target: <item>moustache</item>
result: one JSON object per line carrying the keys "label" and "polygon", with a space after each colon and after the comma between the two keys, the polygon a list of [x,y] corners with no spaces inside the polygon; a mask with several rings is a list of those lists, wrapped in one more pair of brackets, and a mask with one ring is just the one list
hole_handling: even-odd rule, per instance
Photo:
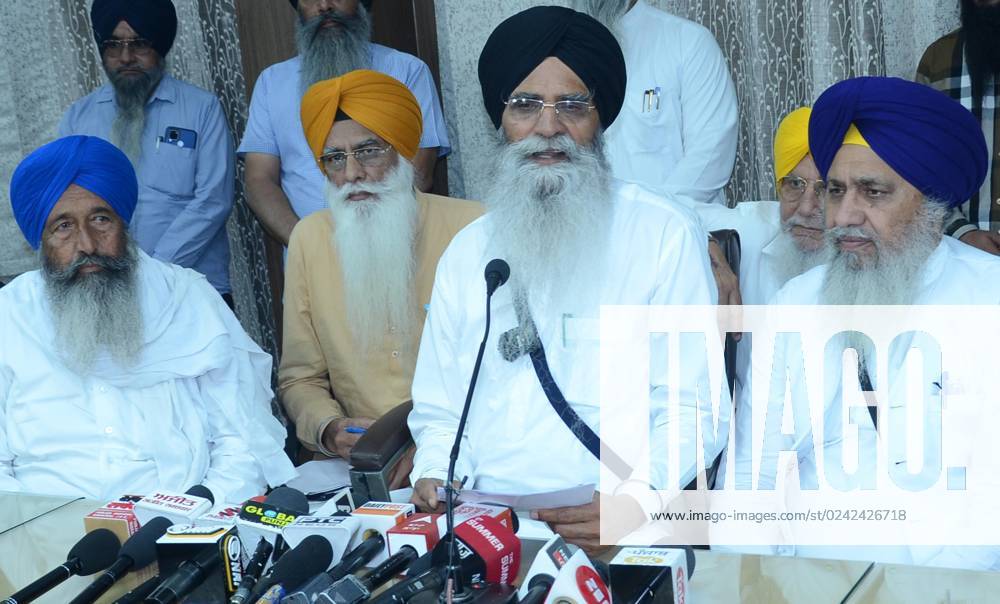
{"label": "moustache", "polygon": [[868,231],[860,227],[834,227],[826,230],[826,238],[833,244],[839,243],[842,239],[849,238],[865,239],[873,243],[876,247],[880,247],[880,239],[876,234]]}
{"label": "moustache", "polygon": [[549,152],[562,153],[570,163],[580,157],[580,148],[571,137],[565,134],[561,134],[547,138],[536,134],[516,142],[508,143],[513,151],[520,156],[523,161],[529,161],[534,154]]}
{"label": "moustache", "polygon": [[84,254],[79,255],[68,265],[60,270],[54,271],[54,276],[58,279],[69,280],[77,278],[80,274],[80,270],[85,266],[96,266],[110,273],[116,273],[129,269],[129,263],[125,256],[118,257],[96,254]]}

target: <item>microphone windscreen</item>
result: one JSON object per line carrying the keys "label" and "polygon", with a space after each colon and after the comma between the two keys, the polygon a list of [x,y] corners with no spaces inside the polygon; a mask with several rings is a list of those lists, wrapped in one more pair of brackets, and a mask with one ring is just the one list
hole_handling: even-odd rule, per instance
{"label": "microphone windscreen", "polygon": [[318,535],[312,535],[307,537],[297,546],[289,551],[274,564],[269,583],[283,585],[286,591],[294,590],[316,575],[325,571],[330,567],[333,559],[332,547],[327,539]]}
{"label": "microphone windscreen", "polygon": [[296,515],[307,515],[309,512],[309,505],[305,494],[298,490],[290,487],[283,486],[275,489],[265,498],[265,503],[288,510]]}
{"label": "microphone windscreen", "polygon": [[159,516],[149,521],[127,540],[122,547],[119,555],[130,557],[133,561],[132,570],[142,569],[156,560],[156,541],[165,534],[166,530],[173,524],[169,519]]}
{"label": "microphone windscreen", "polygon": [[505,284],[509,278],[510,274],[510,268],[507,262],[502,259],[496,258],[488,263],[484,272],[484,276],[488,282],[491,274],[495,274],[497,281],[497,288]]}
{"label": "microphone windscreen", "polygon": [[121,545],[118,537],[110,530],[103,528],[99,528],[87,534],[72,547],[66,559],[79,559],[80,569],[79,574],[84,576],[93,574],[112,565],[118,556]]}
{"label": "microphone windscreen", "polygon": [[214,505],[215,501],[211,490],[200,484],[190,487],[185,493],[185,494],[203,498],[209,500]]}

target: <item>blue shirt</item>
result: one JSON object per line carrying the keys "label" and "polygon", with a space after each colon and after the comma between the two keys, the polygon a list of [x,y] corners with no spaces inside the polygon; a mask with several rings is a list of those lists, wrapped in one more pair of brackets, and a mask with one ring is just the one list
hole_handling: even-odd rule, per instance
{"label": "blue shirt", "polygon": [[[200,271],[221,294],[230,292],[229,266],[230,254],[226,223],[233,204],[235,159],[232,136],[218,99],[205,90],[165,75],[145,106],[146,119],[137,174],[139,185],[139,201],[129,228],[140,248],[155,258]],[[59,126],[59,136],[78,134],[96,136],[111,141],[111,130],[117,111],[112,87],[109,83],[77,101],[68,109]],[[172,128],[194,132],[194,146],[160,142]],[[181,139],[191,140],[191,134],[182,133]]]}
{"label": "blue shirt", "polygon": [[[297,56],[289,60],[270,66],[261,73],[254,87],[246,130],[237,153],[261,153],[278,156],[281,163],[281,186],[289,201],[294,212],[301,218],[326,207],[325,192],[326,178],[318,167],[306,140],[301,121],[300,104],[302,93],[300,89],[301,58]],[[372,54],[371,69],[389,75],[406,85],[420,103],[423,120],[423,129],[420,148],[439,148],[439,157],[450,152],[446,126],[436,88],[429,69],[421,60],[409,54],[376,44],[371,44]]]}

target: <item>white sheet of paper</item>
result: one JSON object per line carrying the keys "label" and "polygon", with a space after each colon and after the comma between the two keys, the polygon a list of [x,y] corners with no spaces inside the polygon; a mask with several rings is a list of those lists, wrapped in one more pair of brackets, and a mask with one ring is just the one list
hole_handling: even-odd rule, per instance
{"label": "white sheet of paper", "polygon": [[307,495],[324,492],[350,486],[349,465],[347,461],[339,458],[334,459],[310,461],[296,468],[300,475],[287,483],[287,486],[300,490]]}
{"label": "white sheet of paper", "polygon": [[[489,493],[473,490],[462,490],[458,497],[458,502],[477,503],[492,503],[506,505],[517,511],[547,509],[584,505],[592,502],[595,490],[595,484],[588,484],[555,491],[522,495],[501,494]],[[444,501],[445,493],[443,488],[439,487],[438,492],[438,498]]]}

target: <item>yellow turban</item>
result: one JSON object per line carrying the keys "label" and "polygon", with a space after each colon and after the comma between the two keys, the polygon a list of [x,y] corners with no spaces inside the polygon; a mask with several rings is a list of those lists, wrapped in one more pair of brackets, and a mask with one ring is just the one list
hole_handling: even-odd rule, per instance
{"label": "yellow turban", "polygon": [[339,110],[386,141],[401,155],[412,160],[417,152],[422,132],[422,116],[420,107],[413,95],[404,84],[385,74],[368,70],[356,70],[339,77],[316,83],[307,90],[301,102],[301,119],[308,144],[317,160],[322,153],[324,145]]}
{"label": "yellow turban", "polygon": [[[808,128],[811,111],[811,107],[802,107],[788,114],[780,123],[774,137],[774,157],[775,179],[779,181],[786,176],[809,154],[808,133]],[[842,144],[853,144],[870,147],[855,125],[851,124],[846,134]]]}

